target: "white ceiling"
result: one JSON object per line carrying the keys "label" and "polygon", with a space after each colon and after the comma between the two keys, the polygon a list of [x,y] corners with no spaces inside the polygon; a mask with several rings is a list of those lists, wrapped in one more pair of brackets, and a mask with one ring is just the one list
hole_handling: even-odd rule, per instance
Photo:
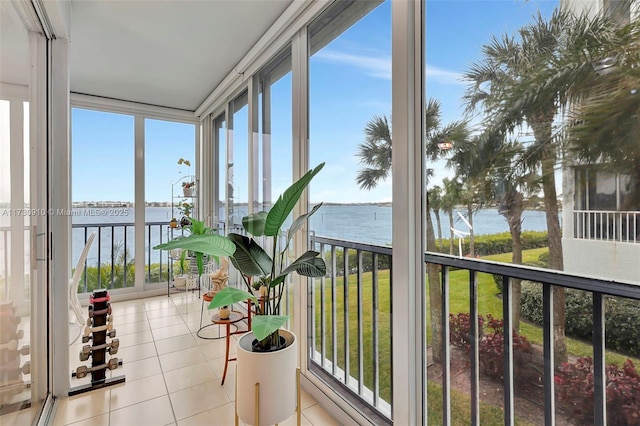
{"label": "white ceiling", "polygon": [[71,32],[70,69],[71,91],[79,93],[189,110],[194,111],[253,46],[290,4],[293,0],[227,0],[115,1],[101,0],[97,1],[73,0],[71,7]]}

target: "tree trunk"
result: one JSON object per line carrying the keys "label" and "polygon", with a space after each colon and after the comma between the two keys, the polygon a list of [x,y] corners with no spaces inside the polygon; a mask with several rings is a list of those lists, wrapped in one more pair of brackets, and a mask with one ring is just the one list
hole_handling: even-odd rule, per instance
{"label": "tree trunk", "polygon": [[469,202],[467,206],[468,212],[468,220],[470,227],[469,232],[470,232],[469,255],[471,258],[475,258],[475,237],[473,227],[473,207],[471,202]]}
{"label": "tree trunk", "polygon": [[[536,141],[542,145],[542,157],[541,166],[546,218],[550,256],[550,269],[563,270],[563,257],[556,188],[555,172],[554,168],[557,161],[557,152],[552,140],[552,114],[549,119],[545,118],[532,125]],[[568,360],[567,355],[565,333],[565,292],[563,287],[553,287],[554,305],[554,341],[556,366]]]}
{"label": "tree trunk", "polygon": [[452,229],[454,225],[453,224],[453,210],[451,209],[452,210],[448,210],[448,214],[450,226],[449,250],[449,254],[452,255],[454,254],[454,240],[455,238],[454,233]]}
{"label": "tree trunk", "polygon": [[[522,264],[522,251],[521,230],[523,207],[523,196],[520,192],[514,191],[514,193],[509,195],[506,203],[507,209],[501,213],[507,220],[512,240],[512,264]],[[517,279],[512,279],[512,302],[513,306],[512,319],[512,328],[519,336],[519,326],[521,314],[521,280]]]}
{"label": "tree trunk", "polygon": [[[431,343],[434,362],[440,362],[442,358],[442,352],[443,348],[442,341],[442,323],[441,319],[442,313],[442,298],[440,280],[440,276],[438,270],[438,265],[432,264],[426,265],[427,271],[429,294],[429,309],[431,322],[432,336]],[[430,209],[427,209],[427,224],[426,228],[427,245],[427,249],[435,247],[435,235],[432,222]]]}
{"label": "tree trunk", "polygon": [[434,210],[434,212],[436,219],[438,233],[439,249],[440,252],[443,252],[443,243],[442,230],[440,214],[439,210]]}

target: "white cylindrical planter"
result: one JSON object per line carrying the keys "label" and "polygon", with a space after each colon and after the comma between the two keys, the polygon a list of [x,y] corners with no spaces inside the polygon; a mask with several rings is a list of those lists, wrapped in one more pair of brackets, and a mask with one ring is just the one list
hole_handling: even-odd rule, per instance
{"label": "white cylindrical planter", "polygon": [[[254,334],[250,332],[241,337],[237,346],[237,375],[236,380],[237,415],[244,423],[256,426],[273,425],[282,422],[288,418],[296,411],[297,393],[296,375],[297,363],[297,338],[292,332],[280,329],[280,334],[287,342],[287,348],[274,352],[252,352],[252,342],[255,338]],[[259,390],[260,395],[259,404],[260,408],[259,417],[260,425],[255,424],[255,383],[260,383]]]}
{"label": "white cylindrical planter", "polygon": [[193,196],[193,187],[183,187],[183,194],[185,197],[189,197]]}

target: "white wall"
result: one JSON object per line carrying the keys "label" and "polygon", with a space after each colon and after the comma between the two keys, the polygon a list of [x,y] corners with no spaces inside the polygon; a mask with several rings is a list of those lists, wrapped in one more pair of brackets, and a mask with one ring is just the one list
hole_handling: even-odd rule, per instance
{"label": "white wall", "polygon": [[566,272],[606,279],[614,279],[618,281],[625,281],[640,285],[640,244],[630,243],[621,243],[563,238],[564,266]]}

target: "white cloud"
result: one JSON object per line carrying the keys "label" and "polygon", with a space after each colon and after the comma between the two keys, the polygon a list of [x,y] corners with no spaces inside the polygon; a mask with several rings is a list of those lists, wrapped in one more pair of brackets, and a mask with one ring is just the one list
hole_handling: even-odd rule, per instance
{"label": "white cloud", "polygon": [[[330,50],[322,50],[316,54],[316,58],[329,62],[343,64],[362,69],[370,76],[387,80],[391,80],[391,58],[387,56],[355,54]],[[427,79],[443,84],[452,85],[460,85],[464,84],[461,73],[444,69],[427,64],[426,67],[426,75]]]}
{"label": "white cloud", "polygon": [[426,74],[427,80],[432,80],[439,83],[443,84],[454,85],[460,85],[464,84],[462,73],[442,69],[428,64],[426,66]]}
{"label": "white cloud", "polygon": [[350,53],[327,50],[322,50],[316,54],[316,57],[327,62],[339,63],[348,65],[363,69],[370,76],[387,80],[391,80],[391,58],[387,57],[368,55],[350,54]]}

